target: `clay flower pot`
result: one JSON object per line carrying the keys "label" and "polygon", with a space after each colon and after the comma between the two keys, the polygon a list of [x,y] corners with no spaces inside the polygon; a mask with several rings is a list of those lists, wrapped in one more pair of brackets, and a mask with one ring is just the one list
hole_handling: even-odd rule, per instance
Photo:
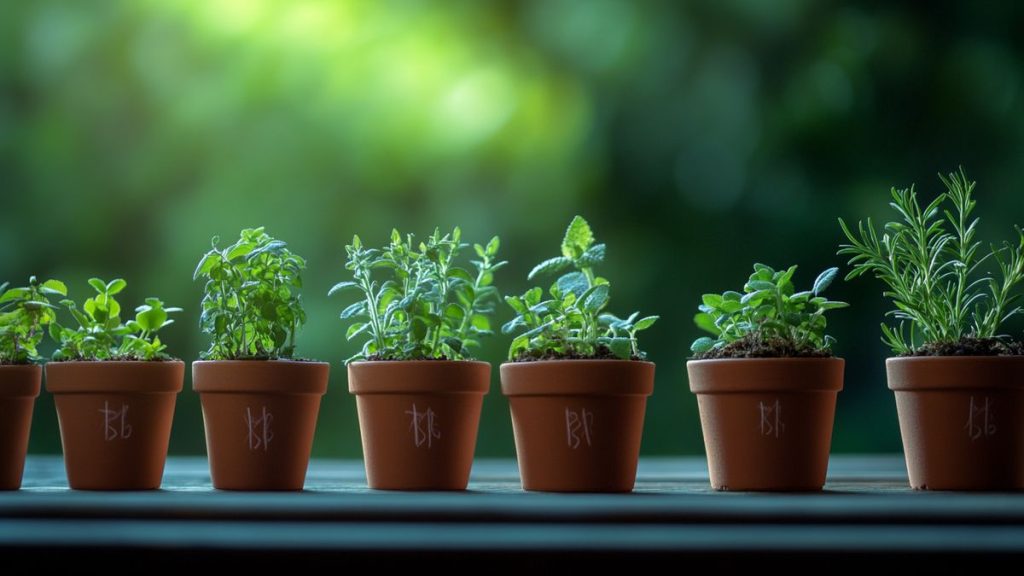
{"label": "clay flower pot", "polygon": [[653,391],[655,365],[649,362],[618,360],[557,360],[547,361],[504,363],[500,368],[502,392],[509,400],[519,466],[524,490],[564,492],[630,492],[634,487],[647,398]]}
{"label": "clay flower pot", "polygon": [[329,369],[328,363],[281,360],[266,361],[247,360],[243,361],[197,361],[193,363],[193,388],[200,394],[213,487],[218,489],[235,490],[302,490],[310,456],[321,398],[327,388]]}
{"label": "clay flower pot", "polygon": [[468,483],[476,442],[482,402],[490,383],[490,365],[483,361],[389,361],[355,362],[348,365],[349,391],[356,396],[368,484],[371,488],[391,490],[464,490]]}
{"label": "clay flower pot", "polygon": [[47,391],[54,395],[60,428],[68,481],[71,488],[90,490],[134,490],[157,489],[161,483],[173,418],[176,396],[183,386],[184,364],[180,361],[70,361],[49,363],[45,366]]}
{"label": "clay flower pot", "polygon": [[757,358],[700,360],[687,361],[690,389],[697,395],[712,487],[718,490],[744,491],[817,491],[823,487],[826,476],[837,395],[843,385],[844,360],[836,358]]}
{"label": "clay flower pot", "polygon": [[20,488],[28,445],[34,402],[40,391],[42,375],[42,368],[37,365],[0,365],[0,490],[16,490]]}
{"label": "clay flower pot", "polygon": [[889,387],[895,394],[910,483],[914,489],[947,490],[1024,490],[1024,357],[900,357],[887,359],[886,364]]}

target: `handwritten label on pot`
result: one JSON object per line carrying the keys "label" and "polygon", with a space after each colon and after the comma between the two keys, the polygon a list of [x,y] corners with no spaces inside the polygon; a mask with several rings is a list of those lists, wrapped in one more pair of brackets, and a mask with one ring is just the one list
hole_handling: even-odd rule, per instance
{"label": "handwritten label on pot", "polygon": [[586,409],[575,410],[568,407],[565,410],[566,437],[568,447],[575,450],[584,445],[589,448],[592,444],[592,429],[594,420],[594,416],[593,412]]}
{"label": "handwritten label on pot", "polygon": [[413,404],[410,410],[405,411],[405,414],[410,416],[410,430],[413,436],[414,446],[418,448],[423,447],[430,449],[434,441],[441,439],[441,433],[437,425],[435,412],[429,407],[425,410],[418,409],[417,405]]}
{"label": "handwritten label on pot", "polygon": [[977,399],[972,395],[970,398],[967,422],[964,427],[967,431],[968,435],[972,441],[987,437],[994,436],[997,430],[994,415],[993,404],[988,396],[984,396],[983,400]]}
{"label": "handwritten label on pot", "polygon": [[128,415],[129,405],[123,402],[119,408],[115,405],[112,409],[109,401],[104,401],[104,408],[98,410],[103,415],[104,423],[104,437],[106,441],[125,440],[131,438],[133,430],[132,426],[128,422]]}
{"label": "handwritten label on pot", "polygon": [[781,437],[785,428],[785,424],[782,419],[782,407],[780,399],[777,399],[773,402],[759,401],[760,423],[760,429],[761,435],[777,438]]}
{"label": "handwritten label on pot", "polygon": [[274,439],[274,434],[272,429],[273,415],[264,405],[257,411],[250,407],[246,407],[244,420],[248,428],[248,444],[250,451],[267,451],[270,443]]}

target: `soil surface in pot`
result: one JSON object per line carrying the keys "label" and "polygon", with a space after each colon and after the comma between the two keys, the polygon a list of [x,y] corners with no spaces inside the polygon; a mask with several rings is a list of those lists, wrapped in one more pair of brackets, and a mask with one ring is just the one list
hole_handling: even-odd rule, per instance
{"label": "soil surface in pot", "polygon": [[1024,341],[1006,341],[996,338],[974,338],[966,337],[954,342],[945,342],[929,343],[920,347],[906,357],[962,356],[1011,356],[1024,355]]}
{"label": "soil surface in pot", "polygon": [[694,355],[693,360],[702,360],[736,358],[829,358],[834,356],[830,349],[823,349],[808,345],[800,345],[786,339],[778,338],[764,338],[759,334],[751,334],[720,348],[713,348],[707,351]]}

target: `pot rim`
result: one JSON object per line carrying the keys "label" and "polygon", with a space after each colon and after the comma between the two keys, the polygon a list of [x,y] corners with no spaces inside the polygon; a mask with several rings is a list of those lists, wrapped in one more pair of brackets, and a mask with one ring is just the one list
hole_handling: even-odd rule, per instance
{"label": "pot rim", "polygon": [[348,388],[353,395],[395,394],[439,395],[460,394],[485,394],[490,390],[491,363],[475,360],[381,360],[379,361],[358,361],[347,364]]}
{"label": "pot rim", "polygon": [[786,392],[840,392],[843,388],[845,359],[838,357],[827,357],[817,358],[798,357],[794,358],[729,358],[686,361],[686,366],[690,391],[698,395],[711,394]]}
{"label": "pot rim", "polygon": [[[530,396],[649,396],[653,393],[655,364],[649,361],[610,359],[568,359],[519,362],[505,362],[500,365],[501,385],[502,394],[509,397]],[[542,381],[537,381],[537,372],[551,372],[562,373],[553,377],[549,375]],[[583,378],[575,373],[582,370],[596,372]]]}
{"label": "pot rim", "polygon": [[9,398],[38,397],[41,389],[43,367],[39,364],[31,363],[27,364],[8,364],[0,365],[0,379],[11,381],[0,382],[0,398]]}
{"label": "pot rim", "polygon": [[[109,360],[87,361],[74,360],[46,363],[45,368],[46,380],[45,389],[52,394],[75,393],[176,393],[182,391],[184,376],[184,362],[180,360]],[[116,378],[111,378],[111,370],[123,372]]]}
{"label": "pot rim", "polygon": [[[326,362],[282,359],[266,360],[197,360],[192,362],[192,389],[200,393],[289,394],[317,394],[322,395],[327,392],[330,364]],[[258,378],[254,380],[253,374],[259,374]]]}
{"label": "pot rim", "polygon": [[984,389],[1017,389],[1024,388],[1024,356],[915,356],[913,357],[889,357],[885,361],[888,389],[895,391],[958,390],[966,391]]}

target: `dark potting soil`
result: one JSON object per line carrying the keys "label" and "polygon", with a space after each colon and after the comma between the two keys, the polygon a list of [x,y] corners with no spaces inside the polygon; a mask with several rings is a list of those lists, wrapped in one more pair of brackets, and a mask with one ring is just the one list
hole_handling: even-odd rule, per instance
{"label": "dark potting soil", "polygon": [[[526,352],[526,351],[520,352],[513,360],[513,362],[528,362],[541,361],[564,360],[624,360],[613,353],[610,348],[603,346],[598,346],[595,354],[587,355],[580,354],[573,352],[568,353],[551,350]],[[638,361],[645,361],[644,357],[633,356],[629,360]]]}
{"label": "dark potting soil", "polygon": [[1024,341],[1008,341],[995,338],[978,338],[966,337],[954,342],[942,342],[926,344],[916,349],[913,353],[904,355],[910,357],[955,356],[1011,356],[1024,355]]}
{"label": "dark potting soil", "polygon": [[365,358],[364,361],[381,362],[388,362],[395,361],[393,362],[410,361],[449,361],[450,359],[444,356],[438,357],[426,357],[404,358],[397,358],[378,355],[372,355]]}
{"label": "dark potting soil", "polygon": [[778,338],[765,339],[755,334],[753,334],[719,348],[714,348],[702,353],[695,354],[693,360],[744,358],[829,358],[834,355],[830,349],[823,349],[807,345],[799,345],[789,340]]}

